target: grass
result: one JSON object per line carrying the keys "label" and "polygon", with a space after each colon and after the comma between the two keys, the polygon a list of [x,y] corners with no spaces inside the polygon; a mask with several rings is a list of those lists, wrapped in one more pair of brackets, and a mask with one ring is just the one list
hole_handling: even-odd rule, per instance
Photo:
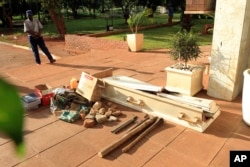
{"label": "grass", "polygon": [[[96,18],[86,17],[86,16],[79,19],[65,19],[65,23],[67,30],[67,34],[92,34],[106,32],[106,28],[107,24],[112,24],[115,30],[127,29],[128,30],[122,33],[103,37],[104,38],[116,40],[123,40],[126,34],[130,33],[124,19],[120,16],[117,16],[112,19],[108,19],[103,15],[101,15]],[[150,50],[153,49],[171,48],[171,42],[173,37],[180,29],[180,25],[179,24],[169,27],[165,26],[165,27],[149,29],[147,30],[141,30],[140,32],[144,34],[144,49]],[[200,33],[205,23],[209,23],[213,24],[213,19],[193,19],[194,26],[192,28],[194,33],[198,34],[197,35],[199,45],[210,45],[212,42],[212,34],[202,35]],[[57,31],[55,25],[51,22],[47,22],[44,26],[43,33],[47,36],[57,36]],[[160,24],[167,23],[167,18],[168,18],[166,14],[161,14],[155,13],[153,20],[153,24]],[[21,23],[20,27],[15,28],[11,33],[14,35],[18,36],[23,34],[23,27]],[[180,15],[179,13],[175,13],[173,21],[179,21]],[[7,29],[0,28],[1,34],[9,33],[11,32],[6,31]],[[0,41],[6,42],[7,38],[1,38],[0,36]],[[18,21],[22,23],[21,19]]]}

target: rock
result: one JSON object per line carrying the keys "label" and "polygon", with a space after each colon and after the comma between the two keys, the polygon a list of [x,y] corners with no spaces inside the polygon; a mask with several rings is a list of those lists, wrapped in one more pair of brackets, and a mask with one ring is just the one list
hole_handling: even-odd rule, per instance
{"label": "rock", "polygon": [[86,115],[84,114],[86,113],[81,113],[79,114],[82,120],[85,120]]}
{"label": "rock", "polygon": [[116,117],[118,117],[122,115],[122,112],[120,110],[116,110],[112,112],[112,115]]}
{"label": "rock", "polygon": [[93,119],[85,119],[83,125],[85,126],[83,127],[90,128],[91,128],[95,126],[95,120]]}
{"label": "rock", "polygon": [[95,117],[97,123],[103,123],[107,121],[107,117],[105,115],[97,114]]}
{"label": "rock", "polygon": [[98,114],[98,110],[97,110],[93,108],[91,108],[89,114],[95,116],[96,114],[97,112]]}
{"label": "rock", "polygon": [[104,115],[106,113],[106,109],[104,108],[100,108],[98,111],[99,114]]}
{"label": "rock", "polygon": [[95,116],[91,114],[89,114],[85,116],[85,119],[93,119],[94,121],[95,117]]}
{"label": "rock", "polygon": [[111,115],[108,119],[108,121],[112,122],[113,121],[117,121],[119,119],[116,117]]}
{"label": "rock", "polygon": [[116,104],[112,104],[111,103],[110,108],[115,109],[117,108],[117,105]]}
{"label": "rock", "polygon": [[108,119],[112,114],[112,110],[108,110],[105,114],[105,115]]}
{"label": "rock", "polygon": [[96,101],[94,105],[92,107],[93,109],[98,111],[102,106],[102,102],[100,101]]}

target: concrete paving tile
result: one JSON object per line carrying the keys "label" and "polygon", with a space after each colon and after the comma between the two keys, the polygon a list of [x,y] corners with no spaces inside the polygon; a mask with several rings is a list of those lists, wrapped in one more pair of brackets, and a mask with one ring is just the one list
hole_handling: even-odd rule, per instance
{"label": "concrete paving tile", "polygon": [[[45,111],[43,108],[32,111],[26,112],[28,115],[25,116],[24,123],[24,129],[25,133],[29,133],[34,131],[40,128],[48,125],[58,120],[53,117],[48,115],[48,111],[47,112],[46,114],[42,112],[46,112]],[[48,110],[50,109],[46,109]],[[46,116],[47,115],[49,116]]]}
{"label": "concrete paving tile", "polygon": [[32,148],[38,152],[41,152],[48,149],[61,142],[69,138],[75,134],[70,133],[70,131],[60,127],[57,122],[54,122],[46,126],[42,127],[38,130],[33,131],[33,132],[26,135],[25,134],[25,139],[32,147]]}
{"label": "concrete paving tile", "polygon": [[162,67],[157,65],[156,66],[144,67],[141,69],[142,71],[150,73],[154,73],[154,74],[161,71],[161,70],[165,68]]}
{"label": "concrete paving tile", "polygon": [[138,73],[136,71],[132,71],[124,69],[118,69],[114,71],[113,70],[113,75],[117,75],[128,76],[128,77],[136,75]]}
{"label": "concrete paving tile", "polygon": [[250,145],[250,136],[249,127],[242,122],[241,122],[239,126],[235,132],[231,135],[222,148],[218,153],[214,159],[210,164],[209,166],[213,167],[214,166],[229,166],[230,155],[230,151],[249,151]]}
{"label": "concrete paving tile", "polygon": [[26,159],[28,159],[32,157],[38,153],[31,147],[26,143],[25,144],[25,155],[23,156],[18,156],[15,149],[14,143],[10,141],[11,142],[6,143],[2,145],[1,144],[0,150],[1,154],[0,155],[0,162],[1,166],[6,167],[14,166],[15,165],[19,163],[20,163]]}
{"label": "concrete paving tile", "polygon": [[30,167],[34,166],[39,167],[54,167],[54,165],[52,164],[46,159],[42,157],[38,154],[34,156],[29,159],[27,159],[21,163],[16,165],[18,167]]}
{"label": "concrete paving tile", "polygon": [[[118,149],[111,153],[112,156],[117,158],[118,160],[122,162],[128,166],[138,167],[142,166],[150,159],[157,155],[163,147],[160,145],[159,144],[147,139],[148,138],[145,138],[140,141],[132,148],[127,152],[126,153],[122,153],[121,150],[123,147],[118,148]],[[125,144],[124,146],[126,146]]]}
{"label": "concrete paving tile", "polygon": [[152,77],[152,74],[145,74],[139,73],[137,74],[133,76],[131,76],[135,79],[145,82],[147,82],[150,77]]}
{"label": "concrete paving tile", "polygon": [[77,134],[86,130],[86,129],[83,125],[83,121],[80,119],[72,123],[70,123],[60,120],[57,122],[56,122],[59,127],[63,130],[68,132],[70,135]]}
{"label": "concrete paving tile", "polygon": [[[7,71],[7,72],[10,76],[18,78],[22,81],[26,82],[35,80],[41,78],[45,78],[49,76],[50,75],[54,75],[60,72],[62,73],[68,70],[66,68],[60,67],[55,70],[54,69],[53,65],[43,65],[39,66],[35,65],[36,66],[30,66],[29,68],[25,67],[27,69],[15,69]],[[46,66],[46,68],[44,67],[40,67],[42,66]],[[25,75],[24,73],[25,70]],[[49,71],[50,73],[47,72]]]}
{"label": "concrete paving tile", "polygon": [[198,162],[202,163],[204,165],[202,166],[207,166],[214,158],[224,144],[227,138],[215,137],[213,134],[201,133],[187,129],[177,137],[168,147],[170,149],[178,151],[180,154],[179,159],[182,157],[186,157],[190,159],[194,159]]}
{"label": "concrete paving tile", "polygon": [[230,160],[229,162],[230,158],[230,151],[232,148],[230,146],[226,145],[225,144],[217,154],[216,157],[212,160],[208,166],[211,167],[226,167],[230,166],[229,164]]}
{"label": "concrete paving tile", "polygon": [[100,64],[100,66],[107,68],[122,69],[128,69],[129,70],[128,66],[129,68],[129,65],[127,64],[122,63],[124,62],[114,61],[110,60],[112,61],[107,61],[99,62]]}
{"label": "concrete paving tile", "polygon": [[33,91],[33,85],[29,83],[25,82],[23,82],[17,79],[18,78],[11,77],[7,77],[6,80],[7,81],[12,84],[17,88],[18,92],[21,96],[29,93]]}
{"label": "concrete paving tile", "polygon": [[160,145],[165,146],[169,145],[173,141],[187,128],[167,121],[163,121],[165,122],[163,124],[159,126],[155,129],[149,134],[146,137],[153,142],[158,143]]}
{"label": "concrete paving tile", "polygon": [[[26,66],[32,64],[34,64],[34,60],[33,56],[31,52],[27,50],[25,50],[18,48],[5,45],[4,46],[1,42],[1,48],[6,51],[5,52],[1,52],[0,63],[0,71],[1,73],[7,70],[13,69],[20,66]],[[13,52],[19,53],[17,54],[13,54]],[[11,47],[11,52],[9,52],[9,50]]]}
{"label": "concrete paving tile", "polygon": [[158,153],[157,156],[153,157],[149,162],[148,160],[144,166],[145,167],[156,167],[154,166],[161,167],[171,166],[178,167],[205,167],[206,165],[199,160],[195,160],[197,159],[195,157],[191,158],[185,154],[182,153],[175,149],[170,148],[166,147],[168,148],[165,148]]}
{"label": "concrete paving tile", "polygon": [[106,166],[111,167],[130,167],[119,160],[117,159],[112,159],[112,157],[105,158],[101,158],[97,156],[94,156],[94,157],[90,159],[83,163],[84,164],[79,165],[79,167],[85,167],[89,166],[98,167],[108,167]]}
{"label": "concrete paving tile", "polygon": [[205,133],[220,137],[221,138],[228,138],[236,129],[239,125],[241,121],[241,117],[239,115],[233,114],[229,112],[221,111],[221,113],[219,117],[206,129]]}
{"label": "concrete paving tile", "polygon": [[48,75],[50,76],[46,77],[46,81],[44,78],[39,78],[33,81],[29,81],[29,84],[35,85],[43,84],[47,84],[51,86],[53,88],[55,88],[69,85],[70,81],[73,77],[78,78],[80,78],[81,74],[81,72],[77,70],[72,69],[64,72],[60,72],[52,75]]}
{"label": "concrete paving tile", "polygon": [[166,74],[165,74],[161,72],[157,72],[159,73],[155,73],[155,75],[151,77],[148,78],[147,83],[148,83],[159,86],[164,87],[166,86]]}
{"label": "concrete paving tile", "polygon": [[[98,124],[94,126],[96,127],[86,129],[86,130],[79,134],[78,136],[83,139],[83,142],[90,147],[91,147],[98,151],[105,147],[110,143],[114,141],[120,137],[120,135],[115,134],[111,133],[112,128],[110,125],[110,127],[103,125]],[[116,125],[118,124],[114,123],[112,124]],[[99,137],[96,136],[97,133]],[[109,124],[111,124],[110,122]]]}
{"label": "concrete paving tile", "polygon": [[80,136],[76,135],[60,143],[59,143],[53,147],[41,153],[41,156],[47,159],[55,166],[66,167],[73,166],[77,166],[81,164],[97,154],[97,150],[91,146],[89,146],[82,136]]}

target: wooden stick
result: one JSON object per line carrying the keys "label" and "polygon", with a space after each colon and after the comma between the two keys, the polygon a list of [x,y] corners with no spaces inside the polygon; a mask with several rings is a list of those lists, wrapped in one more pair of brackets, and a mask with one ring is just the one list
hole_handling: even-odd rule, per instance
{"label": "wooden stick", "polygon": [[143,120],[140,121],[133,126],[129,129],[128,129],[126,133],[130,132],[130,131],[139,126],[148,119],[151,118],[147,115],[145,115]]}
{"label": "wooden stick", "polygon": [[135,122],[136,118],[137,120],[137,116],[134,116],[134,117],[129,120],[128,120],[120,125],[119,125],[114,129],[110,132],[114,133],[118,133],[118,132],[132,123]]}
{"label": "wooden stick", "polygon": [[122,149],[123,154],[125,152],[126,152],[134,146],[135,144],[149,133],[161,123],[163,122],[163,119],[161,118],[157,118],[157,119],[153,124],[137,137],[135,137],[137,138],[128,145]]}
{"label": "wooden stick", "polygon": [[98,152],[98,156],[103,157],[121,145],[130,138],[134,135],[142,130],[148,126],[154,123],[156,119],[156,117],[152,117],[154,118],[151,118],[146,121],[142,124],[136,128],[132,130],[128,133],[124,134],[121,138],[114,142],[109,145],[100,151]]}

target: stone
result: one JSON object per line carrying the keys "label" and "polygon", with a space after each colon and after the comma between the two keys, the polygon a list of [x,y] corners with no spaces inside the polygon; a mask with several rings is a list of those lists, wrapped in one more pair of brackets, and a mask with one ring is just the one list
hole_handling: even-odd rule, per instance
{"label": "stone", "polygon": [[105,115],[97,114],[95,117],[97,123],[101,123],[99,124],[106,122],[107,121],[107,117]]}
{"label": "stone", "polygon": [[90,128],[91,128],[95,126],[95,120],[93,119],[85,119],[83,125],[85,126],[83,127]]}
{"label": "stone", "polygon": [[92,107],[94,110],[99,110],[102,106],[102,102],[100,101],[96,101]]}
{"label": "stone", "polygon": [[104,108],[100,108],[98,111],[99,114],[104,115],[106,113],[106,109]]}
{"label": "stone", "polygon": [[116,117],[118,117],[122,115],[122,112],[120,110],[116,110],[112,112],[112,115]]}
{"label": "stone", "polygon": [[114,116],[111,115],[108,119],[108,121],[113,122],[114,120],[114,122],[118,120],[118,118]]}

